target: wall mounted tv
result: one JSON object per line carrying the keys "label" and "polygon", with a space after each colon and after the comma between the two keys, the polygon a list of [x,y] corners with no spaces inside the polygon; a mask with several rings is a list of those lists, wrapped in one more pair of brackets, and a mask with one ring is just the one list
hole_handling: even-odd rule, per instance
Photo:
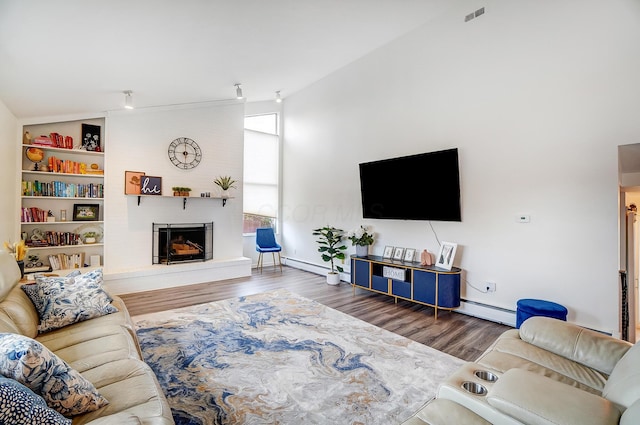
{"label": "wall mounted tv", "polygon": [[461,221],[458,149],[450,149],[363,163],[359,164],[363,218],[384,219],[452,221]]}

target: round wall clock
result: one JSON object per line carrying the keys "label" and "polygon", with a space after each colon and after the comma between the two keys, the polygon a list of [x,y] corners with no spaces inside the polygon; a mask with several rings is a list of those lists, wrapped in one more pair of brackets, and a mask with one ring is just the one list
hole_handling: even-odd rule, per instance
{"label": "round wall clock", "polygon": [[168,149],[168,156],[172,163],[177,167],[183,169],[190,169],[196,167],[200,162],[202,158],[202,152],[198,144],[194,140],[184,137],[180,137],[171,142]]}

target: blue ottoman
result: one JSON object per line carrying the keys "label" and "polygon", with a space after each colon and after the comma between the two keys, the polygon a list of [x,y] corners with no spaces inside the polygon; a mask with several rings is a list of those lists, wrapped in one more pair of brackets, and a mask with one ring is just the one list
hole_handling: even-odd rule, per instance
{"label": "blue ottoman", "polygon": [[541,316],[554,318],[566,321],[568,311],[566,307],[556,303],[548,301],[536,299],[522,299],[517,301],[516,324],[516,328],[520,328],[521,324],[530,317],[537,316]]}

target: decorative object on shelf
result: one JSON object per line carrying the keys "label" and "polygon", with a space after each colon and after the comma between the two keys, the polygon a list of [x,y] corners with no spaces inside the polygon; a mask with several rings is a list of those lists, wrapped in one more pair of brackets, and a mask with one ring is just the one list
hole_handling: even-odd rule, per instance
{"label": "decorative object on shelf", "polygon": [[73,217],[73,221],[99,221],[99,204],[74,204]]}
{"label": "decorative object on shelf", "polygon": [[431,252],[430,254],[426,249],[422,251],[421,256],[421,265],[424,266],[429,266],[433,264],[433,260]]}
{"label": "decorative object on shelf", "polygon": [[82,148],[88,151],[92,151],[101,152],[100,139],[100,126],[82,123]]}
{"label": "decorative object on shelf", "polygon": [[189,169],[194,168],[202,161],[202,151],[197,143],[192,139],[184,137],[179,137],[171,142],[168,149],[168,156],[171,162],[177,167],[183,169]]}
{"label": "decorative object on shelf", "polygon": [[451,270],[455,256],[457,248],[457,243],[445,242],[443,241],[441,244],[437,259],[435,266],[448,270]]}
{"label": "decorative object on shelf", "polygon": [[383,258],[392,258],[393,254],[394,248],[393,246],[385,246],[385,248],[383,252]]}
{"label": "decorative object on shelf", "polygon": [[172,187],[173,195],[174,196],[188,197],[190,196],[190,192],[192,189],[188,187],[180,187],[174,186],[176,187]]}
{"label": "decorative object on shelf", "polygon": [[162,177],[150,176],[145,176],[142,177],[141,183],[140,194],[145,195],[153,195],[162,196]]}
{"label": "decorative object on shelf", "polygon": [[405,250],[403,262],[413,262],[414,260],[416,250],[412,248],[408,248]]}
{"label": "decorative object on shelf", "polygon": [[86,223],[76,228],[73,232],[77,234],[82,236],[82,242],[86,244],[101,243],[103,235],[103,231],[102,227],[98,224],[90,223]]}
{"label": "decorative object on shelf", "polygon": [[353,231],[349,231],[347,234],[347,238],[352,241],[352,245],[356,247],[356,254],[359,256],[368,256],[368,247],[374,243],[373,233],[369,233],[369,228],[361,225],[359,228]]}
{"label": "decorative object on shelf", "polygon": [[83,242],[86,244],[92,244],[96,243],[96,236],[97,236],[96,232],[86,232],[82,235],[83,237]]}
{"label": "decorative object on shelf", "polygon": [[214,180],[214,184],[220,187],[222,191],[221,196],[224,200],[229,197],[228,193],[231,188],[236,188],[235,184],[236,180],[233,179],[229,176],[219,176]]}
{"label": "decorative object on shelf", "polygon": [[145,175],[145,172],[129,171],[125,171],[125,195],[137,195],[141,193],[141,189],[142,179]]}
{"label": "decorative object on shelf", "polygon": [[393,253],[393,257],[391,257],[395,260],[401,260],[403,259],[404,249],[403,247],[395,247]]}
{"label": "decorative object on shelf", "polygon": [[32,141],[31,136],[29,131],[25,131],[23,135],[23,144],[26,145],[30,145]]}
{"label": "decorative object on shelf", "polygon": [[343,272],[345,270],[340,266],[334,263],[335,260],[345,260],[345,255],[344,251],[348,248],[343,244],[341,243],[343,239],[343,231],[334,227],[328,225],[322,228],[314,229],[312,234],[319,237],[316,242],[320,245],[317,251],[321,253],[322,260],[330,263],[330,270],[327,275],[327,284],[336,285],[340,283],[340,277],[339,272]]}
{"label": "decorative object on shelf", "polygon": [[49,222],[55,222],[55,217],[52,211],[50,210],[48,210],[46,221]]}
{"label": "decorative object on shelf", "polygon": [[40,171],[40,164],[44,159],[44,150],[39,148],[31,147],[26,148],[25,154],[28,160],[34,163],[32,171]]}
{"label": "decorative object on shelf", "polygon": [[62,209],[61,211],[60,209],[60,221],[65,222],[67,218],[66,217],[66,210]]}

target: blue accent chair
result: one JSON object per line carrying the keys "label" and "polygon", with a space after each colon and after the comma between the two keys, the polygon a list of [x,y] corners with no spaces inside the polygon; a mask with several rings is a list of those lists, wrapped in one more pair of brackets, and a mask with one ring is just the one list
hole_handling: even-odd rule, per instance
{"label": "blue accent chair", "polygon": [[256,250],[259,254],[257,268],[262,272],[264,260],[263,255],[265,253],[272,252],[274,267],[276,266],[275,259],[275,253],[278,253],[278,264],[279,262],[281,273],[282,271],[282,266],[280,253],[283,248],[277,243],[273,228],[270,227],[266,228],[256,228]]}

